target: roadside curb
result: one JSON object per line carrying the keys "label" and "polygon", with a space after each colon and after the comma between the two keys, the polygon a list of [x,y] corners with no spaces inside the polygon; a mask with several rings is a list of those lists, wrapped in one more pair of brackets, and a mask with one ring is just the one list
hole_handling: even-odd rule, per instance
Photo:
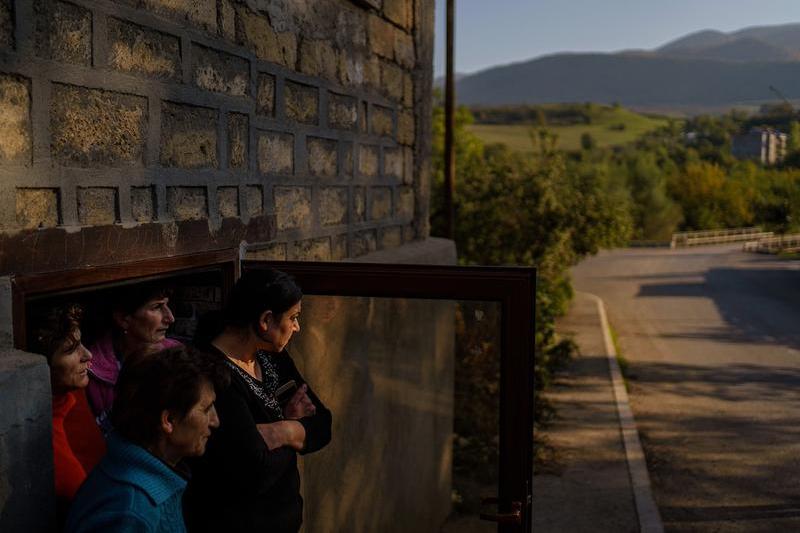
{"label": "roadside curb", "polygon": [[630,405],[621,370],[618,363],[616,350],[613,344],[604,302],[600,297],[589,293],[582,293],[595,300],[600,318],[602,331],[616,405],[632,489],[641,533],[663,533],[664,529],[658,508],[653,497],[649,475],[635,420]]}

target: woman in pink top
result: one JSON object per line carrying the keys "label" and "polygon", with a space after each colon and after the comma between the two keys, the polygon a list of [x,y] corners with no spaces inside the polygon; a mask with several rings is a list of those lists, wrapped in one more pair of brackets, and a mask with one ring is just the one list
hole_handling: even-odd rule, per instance
{"label": "woman in pink top", "polygon": [[164,349],[179,346],[180,342],[166,337],[167,330],[176,321],[168,304],[170,291],[161,285],[153,284],[140,284],[125,288],[113,294],[114,299],[111,316],[112,322],[110,329],[93,344],[89,348],[93,356],[92,366],[89,372],[90,381],[87,390],[87,397],[97,423],[106,436],[111,428],[109,418],[115,395],[115,387],[121,367],[126,361],[146,356]]}

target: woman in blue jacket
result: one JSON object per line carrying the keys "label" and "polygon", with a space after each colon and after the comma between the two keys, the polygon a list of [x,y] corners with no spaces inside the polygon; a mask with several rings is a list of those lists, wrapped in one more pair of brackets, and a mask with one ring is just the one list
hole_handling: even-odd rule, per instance
{"label": "woman in blue jacket", "polygon": [[181,503],[187,480],[181,462],[184,457],[203,455],[211,430],[219,426],[215,405],[215,388],[224,387],[229,377],[225,368],[212,358],[183,347],[176,347],[154,354],[123,368],[119,378],[112,416],[114,430],[109,437],[107,454],[90,474],[78,492],[70,511],[66,528],[67,532],[185,532]]}

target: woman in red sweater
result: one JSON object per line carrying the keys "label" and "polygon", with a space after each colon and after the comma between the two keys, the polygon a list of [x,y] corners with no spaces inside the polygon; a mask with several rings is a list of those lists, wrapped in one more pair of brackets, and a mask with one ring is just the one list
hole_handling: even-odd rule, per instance
{"label": "woman in red sweater", "polygon": [[34,321],[34,330],[30,345],[33,351],[41,353],[48,358],[53,396],[53,439],[55,486],[58,508],[59,525],[63,523],[69,504],[91,468],[97,463],[105,451],[105,444],[89,410],[83,390],[89,383],[88,370],[93,355],[81,343],[80,322],[82,311],[78,305],[68,304],[53,308]]}

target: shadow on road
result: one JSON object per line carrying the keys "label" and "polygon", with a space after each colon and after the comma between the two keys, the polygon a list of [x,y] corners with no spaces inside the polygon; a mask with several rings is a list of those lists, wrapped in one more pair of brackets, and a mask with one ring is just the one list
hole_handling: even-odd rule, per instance
{"label": "shadow on road", "polygon": [[661,509],[662,517],[666,522],[690,523],[695,522],[746,521],[782,518],[795,518],[800,517],[800,500],[792,503],[773,505],[712,506],[695,508],[665,507]]}
{"label": "shadow on road", "polygon": [[[629,380],[633,399],[643,390],[657,395],[663,402],[705,407],[700,409],[665,410],[661,413],[648,412],[639,427],[652,480],[659,489],[656,495],[667,531],[769,531],[800,530],[800,479],[786,478],[786,471],[798,471],[800,456],[800,369],[740,364],[723,367],[639,362]],[[560,434],[561,426],[573,428],[573,444],[559,443],[567,452],[561,457],[562,467],[575,468],[583,472],[600,471],[615,443],[597,437],[607,423],[598,412],[615,412],[613,402],[602,396],[599,384],[608,379],[607,359],[603,356],[582,356],[573,370],[583,380],[579,391],[575,387],[574,378],[558,381],[554,393],[558,395],[561,415],[555,425],[555,440],[570,438]],[[593,442],[595,451],[580,450],[580,442]],[[574,397],[578,393],[591,395],[589,404]],[[782,405],[782,410],[771,410],[770,405]],[[536,487],[540,490],[552,488],[545,484]],[[730,416],[731,405],[734,410],[739,416]]]}
{"label": "shadow on road", "polygon": [[[697,397],[705,397],[726,402],[779,401],[790,399],[800,400],[800,369],[795,368],[742,364],[707,367],[703,366],[666,363],[650,363],[640,362],[635,365],[635,369],[628,377],[637,386],[641,386],[659,393],[667,393],[683,399]],[[800,436],[800,425],[791,429],[795,435]],[[800,411],[792,419],[794,423],[800,422]],[[774,427],[771,420],[770,427]]]}
{"label": "shadow on road", "polygon": [[[703,298],[711,299],[728,326],[663,335],[667,337],[697,339],[708,339],[724,342],[782,345],[800,350],[800,270],[718,268],[712,268],[703,274],[703,281],[643,284],[636,297]],[[659,276],[646,276],[652,280]],[[667,274],[670,279],[674,274]]]}
{"label": "shadow on road", "polygon": [[[629,377],[634,400],[642,391],[658,396],[661,405],[678,407],[657,412],[649,411],[639,421],[640,433],[662,516],[668,531],[767,531],[800,530],[800,480],[788,473],[798,471],[800,461],[800,369],[742,364],[723,366],[706,366],[643,362],[636,365],[636,375]],[[706,527],[700,527],[700,523],[715,523]]]}

